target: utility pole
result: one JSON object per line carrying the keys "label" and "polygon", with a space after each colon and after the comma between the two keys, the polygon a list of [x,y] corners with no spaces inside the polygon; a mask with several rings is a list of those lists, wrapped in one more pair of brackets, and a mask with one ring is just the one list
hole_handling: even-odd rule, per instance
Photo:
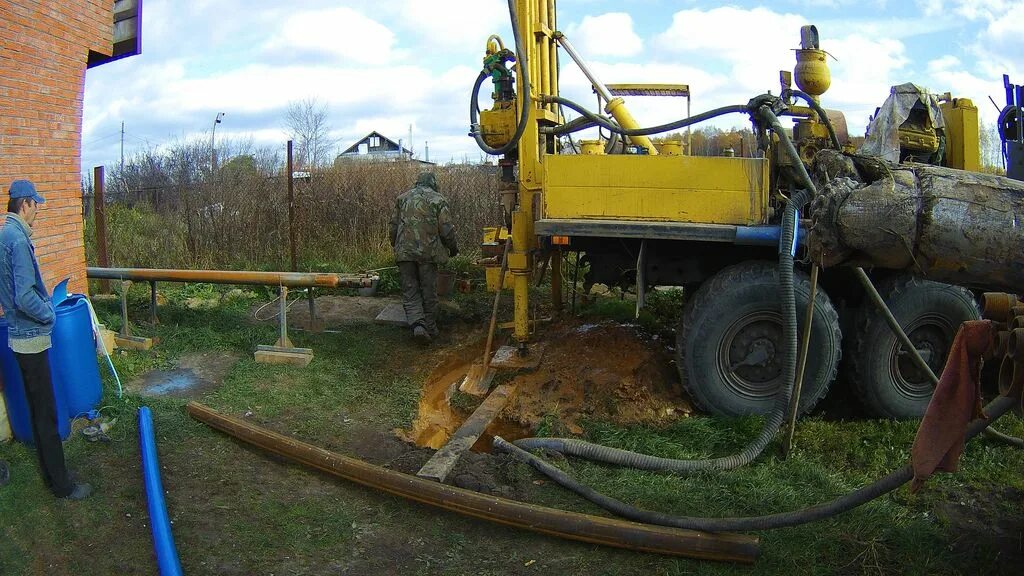
{"label": "utility pole", "polygon": [[287,183],[288,205],[289,237],[291,272],[297,272],[297,266],[296,232],[295,215],[294,187],[293,180],[293,140],[287,140]]}
{"label": "utility pole", "polygon": [[217,158],[215,144],[215,132],[217,124],[221,123],[225,113],[221,112],[216,115],[211,134],[211,171],[216,171],[217,167]]}
{"label": "utility pole", "polygon": [[124,121],[121,122],[120,145],[120,168],[121,176],[123,179],[124,161],[124,137],[125,133],[124,128]]}
{"label": "utility pole", "polygon": [[412,124],[409,124],[409,135],[408,139],[410,156],[409,159],[412,160],[414,156],[414,151],[413,149],[414,145],[412,128]]}
{"label": "utility pole", "polygon": [[425,140],[425,161],[427,162],[431,161],[429,159],[429,142]]}

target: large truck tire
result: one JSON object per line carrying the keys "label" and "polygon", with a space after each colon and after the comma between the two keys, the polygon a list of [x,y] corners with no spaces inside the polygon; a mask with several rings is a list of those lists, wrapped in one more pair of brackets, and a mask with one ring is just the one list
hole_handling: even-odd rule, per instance
{"label": "large truck tire", "polygon": [[[686,305],[677,332],[677,363],[683,385],[697,407],[713,414],[732,416],[769,413],[773,408],[776,394],[782,384],[783,325],[779,299],[777,264],[767,261],[750,261],[726,268],[703,283]],[[800,411],[807,412],[825,395],[836,375],[841,353],[841,336],[838,315],[829,298],[819,287],[816,296],[809,352],[801,396]],[[798,322],[802,324],[810,294],[810,283],[807,275],[797,270],[794,274]]]}
{"label": "large truck tire", "polygon": [[[932,382],[913,362],[910,355],[905,352],[880,311],[865,299],[856,314],[856,333],[848,339],[849,347],[846,355],[855,391],[867,410],[874,416],[893,419],[917,418],[923,415],[934,390]],[[898,276],[881,282],[877,288],[892,313],[934,373],[940,376],[955,336],[962,322],[981,318],[973,293],[962,287],[917,279],[907,276]]]}

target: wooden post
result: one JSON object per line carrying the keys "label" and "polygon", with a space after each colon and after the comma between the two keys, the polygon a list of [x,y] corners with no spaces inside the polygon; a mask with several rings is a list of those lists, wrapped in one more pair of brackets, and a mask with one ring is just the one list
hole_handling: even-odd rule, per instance
{"label": "wooden post", "polygon": [[293,140],[287,141],[287,180],[288,202],[289,233],[290,249],[291,272],[297,272],[296,234],[294,212],[294,196],[293,173]]}
{"label": "wooden post", "polygon": [[[94,204],[93,208],[95,227],[95,237],[97,248],[98,267],[105,268],[109,267],[105,218],[104,185],[104,166],[96,166],[94,170]],[[99,280],[99,293],[104,294],[110,293],[110,280]]]}

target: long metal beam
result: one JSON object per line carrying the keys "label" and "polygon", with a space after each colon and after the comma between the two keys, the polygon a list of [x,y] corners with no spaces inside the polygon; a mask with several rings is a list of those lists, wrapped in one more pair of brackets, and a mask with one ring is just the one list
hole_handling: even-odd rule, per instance
{"label": "long metal beam", "polygon": [[480,519],[568,539],[640,551],[711,560],[751,563],[757,558],[758,537],[729,533],[710,533],[662,527],[609,518],[564,511],[519,502],[446,485],[387,469],[335,453],[253,425],[240,419],[224,415],[196,402],[190,402],[186,409],[193,418],[242,441],[337,477],[408,499]]}
{"label": "long metal beam", "polygon": [[370,287],[377,277],[372,275],[361,275],[317,273],[203,270],[157,269],[135,268],[109,268],[87,267],[88,278],[138,281],[185,282],[250,285],[283,286],[293,288],[310,287],[333,288],[357,288]]}

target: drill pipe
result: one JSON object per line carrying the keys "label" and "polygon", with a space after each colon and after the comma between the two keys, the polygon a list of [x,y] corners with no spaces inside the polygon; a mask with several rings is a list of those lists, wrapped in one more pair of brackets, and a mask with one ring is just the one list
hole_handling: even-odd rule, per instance
{"label": "drill pipe", "polygon": [[609,518],[564,511],[523,503],[446,485],[376,466],[317,447],[250,424],[242,420],[221,414],[197,402],[189,402],[186,410],[195,419],[238,439],[263,449],[338,477],[405,498],[484,520],[568,539],[640,551],[710,560],[751,563],[757,558],[758,538],[744,535],[721,533],[710,533],[653,526]]}
{"label": "drill pipe", "polygon": [[371,275],[344,275],[323,273],[271,272],[248,271],[153,269],[135,268],[104,268],[88,267],[86,277],[93,278],[138,281],[189,282],[246,285],[282,286],[293,287],[352,288],[370,287],[375,277]]}
{"label": "drill pipe", "polygon": [[[864,157],[847,157],[846,164],[834,163],[822,169],[819,160],[827,151],[816,157],[820,196],[812,203],[813,223],[808,239],[810,254],[823,267],[844,265],[902,270],[927,279],[975,288],[1016,292],[1024,285],[1024,254],[1019,249],[1024,243],[1024,227],[1016,224],[1024,219],[1024,183],[997,176],[923,165],[892,165]],[[822,183],[821,172],[827,175]]]}

